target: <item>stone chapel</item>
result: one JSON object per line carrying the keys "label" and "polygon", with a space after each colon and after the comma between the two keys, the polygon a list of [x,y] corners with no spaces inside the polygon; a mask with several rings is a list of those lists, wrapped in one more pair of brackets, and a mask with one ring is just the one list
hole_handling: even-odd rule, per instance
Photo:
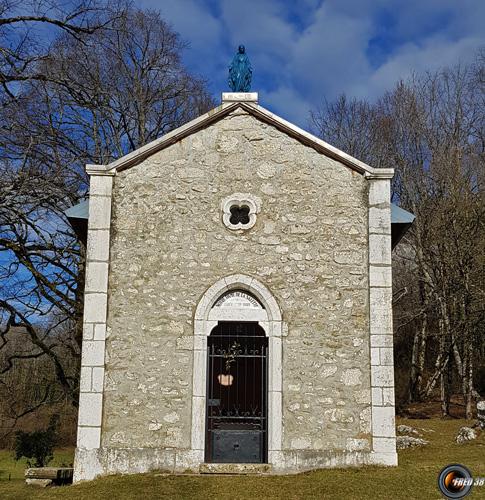
{"label": "stone chapel", "polygon": [[105,474],[143,472],[151,470],[207,472],[230,471],[292,473],[317,468],[368,464],[397,465],[394,396],[391,250],[412,222],[414,216],[390,203],[390,183],[394,170],[372,168],[259,106],[257,93],[224,93],[219,107],[108,165],[87,165],[90,182],[90,199],[66,212],[79,237],[87,239],[84,322],[75,481],[88,480]]}

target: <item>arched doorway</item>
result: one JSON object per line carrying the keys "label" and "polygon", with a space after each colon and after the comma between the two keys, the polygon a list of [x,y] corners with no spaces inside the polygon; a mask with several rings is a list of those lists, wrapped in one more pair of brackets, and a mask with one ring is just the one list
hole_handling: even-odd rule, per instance
{"label": "arched doorway", "polygon": [[251,277],[239,274],[222,278],[211,286],[200,299],[194,315],[194,347],[191,451],[193,457],[199,457],[200,462],[279,463],[281,453],[282,429],[282,339],[283,325],[279,307],[270,291],[259,281]]}
{"label": "arched doorway", "polygon": [[262,327],[255,322],[221,321],[212,331],[208,339],[208,377],[206,421],[206,462],[225,463],[267,463],[267,379],[268,340]]}

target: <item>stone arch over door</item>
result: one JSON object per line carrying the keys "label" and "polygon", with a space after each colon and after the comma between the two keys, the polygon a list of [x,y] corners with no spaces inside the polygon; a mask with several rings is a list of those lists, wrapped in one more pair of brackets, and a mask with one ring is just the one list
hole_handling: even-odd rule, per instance
{"label": "stone arch over door", "polygon": [[[268,369],[268,462],[276,466],[281,454],[282,432],[282,321],[280,309],[273,295],[264,285],[254,278],[239,274],[222,278],[215,283],[204,293],[197,306],[194,318],[194,347],[193,372],[191,449],[194,454],[194,458],[201,463],[204,461],[207,387],[207,338],[220,320],[232,320],[223,309],[214,310],[214,306],[223,295],[232,290],[241,290],[246,291],[255,297],[262,305],[263,309],[259,311],[257,317],[251,316],[252,321],[256,319],[268,338],[269,352]],[[233,321],[240,321],[246,319],[240,316]]]}

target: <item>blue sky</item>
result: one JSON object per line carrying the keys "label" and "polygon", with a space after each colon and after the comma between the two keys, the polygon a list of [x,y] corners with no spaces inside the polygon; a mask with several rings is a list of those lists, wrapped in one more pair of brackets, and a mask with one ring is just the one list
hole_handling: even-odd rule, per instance
{"label": "blue sky", "polygon": [[184,0],[139,0],[140,7],[157,9],[190,44],[190,49],[185,52],[185,61],[189,68],[210,81],[210,88],[218,100],[221,91],[227,91],[227,67],[239,44],[245,44],[253,67],[253,91],[258,91],[261,105],[307,129],[309,110],[315,108],[324,97],[330,100],[343,92],[353,96],[374,99],[393,86],[397,80],[408,77],[413,71],[420,73],[446,65],[470,61],[479,47],[485,45],[485,0]]}

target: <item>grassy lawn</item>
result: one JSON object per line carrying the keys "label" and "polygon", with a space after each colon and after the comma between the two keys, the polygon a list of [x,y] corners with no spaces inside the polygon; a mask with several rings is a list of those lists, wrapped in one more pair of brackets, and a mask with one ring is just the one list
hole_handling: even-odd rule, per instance
{"label": "grassy lawn", "polygon": [[[23,465],[12,461],[10,452],[0,452],[0,496],[1,500],[14,499],[61,499],[92,500],[109,498],[113,500],[124,499],[230,499],[419,499],[437,499],[442,498],[437,488],[437,476],[442,467],[453,462],[461,463],[468,467],[474,476],[485,476],[485,432],[476,441],[462,445],[455,444],[453,438],[460,426],[466,425],[466,421],[429,419],[425,420],[409,420],[401,419],[397,422],[436,431],[423,434],[431,443],[425,448],[405,450],[399,453],[400,464],[397,468],[369,467],[354,469],[330,469],[290,476],[203,476],[163,475],[155,473],[125,476],[113,476],[78,485],[41,490],[26,486],[22,481]],[[70,463],[73,451],[60,450],[56,457],[56,463]],[[485,498],[485,487],[474,489],[469,498]],[[9,471],[12,477],[11,482],[4,479]]]}
{"label": "grassy lawn", "polygon": [[[17,462],[13,458],[14,454],[10,451],[0,450],[0,499],[25,499],[36,498],[35,491],[33,493],[32,488],[26,486],[24,476],[24,472],[27,467],[26,459],[22,459]],[[48,465],[57,466],[72,466],[74,450],[71,448],[56,450],[53,461]]]}

